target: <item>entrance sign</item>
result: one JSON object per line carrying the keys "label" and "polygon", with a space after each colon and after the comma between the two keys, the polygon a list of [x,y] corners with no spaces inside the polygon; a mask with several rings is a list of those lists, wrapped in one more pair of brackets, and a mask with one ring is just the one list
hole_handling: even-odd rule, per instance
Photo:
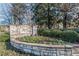
{"label": "entrance sign", "polygon": [[37,35],[37,26],[35,24],[32,28],[32,25],[10,25],[10,37],[12,38],[13,36],[13,38],[25,36],[29,36],[34,35],[32,36]]}

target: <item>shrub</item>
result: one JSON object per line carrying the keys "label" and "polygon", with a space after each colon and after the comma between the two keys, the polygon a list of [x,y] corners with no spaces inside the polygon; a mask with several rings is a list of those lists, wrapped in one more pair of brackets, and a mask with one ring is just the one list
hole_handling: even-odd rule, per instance
{"label": "shrub", "polygon": [[62,35],[62,31],[60,30],[50,30],[51,37],[53,37],[60,38]]}
{"label": "shrub", "polygon": [[61,38],[65,41],[73,43],[74,41],[75,43],[77,39],[78,41],[78,33],[74,31],[70,30],[65,30],[67,31],[63,31]]}
{"label": "shrub", "polygon": [[49,36],[50,38],[51,34],[51,31],[48,29],[44,29],[42,33],[43,36]]}
{"label": "shrub", "polygon": [[63,31],[59,30],[47,29],[39,29],[38,31],[38,35],[41,35],[51,37],[61,37],[62,33],[62,32]]}
{"label": "shrub", "polygon": [[66,29],[68,30],[77,31],[75,32],[79,33],[79,28],[73,28],[71,29]]}
{"label": "shrub", "polygon": [[71,42],[71,43],[75,43],[79,42],[79,36],[78,32],[77,32],[73,30],[62,30],[64,31],[59,30],[55,30],[51,29],[52,30],[48,29],[41,29],[43,30],[39,29],[40,30],[42,31],[38,31],[39,33],[37,34],[41,34],[43,36],[53,37],[56,38],[60,38],[64,41]]}
{"label": "shrub", "polygon": [[38,35],[42,35],[44,30],[45,29],[39,29],[37,30],[38,34]]}
{"label": "shrub", "polygon": [[78,34],[79,32],[79,28],[77,28],[73,30],[76,31]]}
{"label": "shrub", "polygon": [[39,29],[38,31],[38,35],[47,36],[51,36],[51,33],[49,29]]}

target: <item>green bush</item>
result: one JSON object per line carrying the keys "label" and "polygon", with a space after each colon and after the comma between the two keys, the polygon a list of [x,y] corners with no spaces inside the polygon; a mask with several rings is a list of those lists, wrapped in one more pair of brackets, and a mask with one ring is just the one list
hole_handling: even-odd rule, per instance
{"label": "green bush", "polygon": [[51,31],[48,29],[44,29],[42,33],[43,36],[51,36]]}
{"label": "green bush", "polygon": [[66,29],[68,30],[77,31],[75,32],[79,33],[79,28],[73,28],[71,29]]}
{"label": "green bush", "polygon": [[79,41],[78,36],[79,38],[78,34],[79,35],[77,32],[70,30],[65,30],[67,31],[63,31],[61,38],[65,41],[70,42],[72,43],[77,41],[78,39]]}
{"label": "green bush", "polygon": [[51,36],[50,30],[48,29],[39,29],[38,31],[38,35],[47,36]]}
{"label": "green bush", "polygon": [[77,42],[75,43],[79,42],[79,33],[73,30],[62,30],[64,31],[59,30],[47,29],[39,29],[38,33],[39,32],[38,34],[41,34],[43,36],[53,37],[56,38],[60,38],[64,41],[70,42],[73,43]]}
{"label": "green bush", "polygon": [[38,35],[42,35],[44,30],[45,29],[39,29],[37,30],[38,34]]}
{"label": "green bush", "polygon": [[0,42],[4,42],[9,41],[9,33],[4,33],[0,35]]}
{"label": "green bush", "polygon": [[79,32],[79,28],[77,28],[73,30],[76,31],[78,34]]}
{"label": "green bush", "polygon": [[60,38],[62,35],[62,31],[60,30],[50,30],[51,37],[53,37]]}
{"label": "green bush", "polygon": [[51,37],[61,37],[62,33],[62,32],[63,31],[59,30],[47,29],[39,29],[38,31],[38,35],[46,36]]}

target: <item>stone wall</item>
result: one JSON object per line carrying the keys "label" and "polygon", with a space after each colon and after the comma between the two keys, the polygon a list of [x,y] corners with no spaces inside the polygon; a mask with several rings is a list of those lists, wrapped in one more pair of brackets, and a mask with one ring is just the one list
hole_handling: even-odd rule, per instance
{"label": "stone wall", "polygon": [[16,40],[15,38],[18,37],[27,36],[36,35],[37,33],[37,26],[33,26],[32,28],[32,25],[10,25],[10,42],[12,46],[16,48],[21,50],[22,51],[26,52],[27,53],[31,53],[36,55],[47,56],[61,56],[62,55],[67,56],[71,56],[72,54],[72,47],[68,45],[51,45],[41,44],[31,43],[21,42]]}
{"label": "stone wall", "polygon": [[33,35],[33,36],[37,34],[37,26],[36,25],[32,26],[33,25],[10,25],[10,38],[20,37],[25,36],[29,36]]}
{"label": "stone wall", "polygon": [[11,45],[18,49],[21,49],[19,50],[23,51],[27,53],[31,53],[36,55],[45,56],[71,56],[72,54],[72,46],[66,45],[47,45],[43,44],[29,43],[21,42],[14,39],[11,39],[10,44],[11,42]]}

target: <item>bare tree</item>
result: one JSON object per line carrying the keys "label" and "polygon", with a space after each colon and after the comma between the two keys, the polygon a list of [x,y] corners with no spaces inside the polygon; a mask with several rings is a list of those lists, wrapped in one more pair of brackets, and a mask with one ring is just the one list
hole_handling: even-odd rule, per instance
{"label": "bare tree", "polygon": [[7,20],[9,20],[7,21],[11,24],[22,24],[31,23],[33,15],[31,8],[32,10],[32,5],[31,7],[32,4],[18,3],[12,3],[10,4],[3,4],[2,7],[2,11],[1,11],[4,16],[2,17]]}

